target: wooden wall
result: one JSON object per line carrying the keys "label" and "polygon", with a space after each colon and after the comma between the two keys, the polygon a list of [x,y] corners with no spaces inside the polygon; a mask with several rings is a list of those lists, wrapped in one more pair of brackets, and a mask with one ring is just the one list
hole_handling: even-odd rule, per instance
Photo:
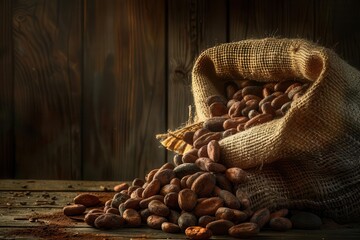
{"label": "wooden wall", "polygon": [[189,106],[194,104],[190,89],[192,64],[201,51],[217,44],[250,38],[275,37],[299,37],[308,39],[333,49],[350,64],[360,69],[360,5],[357,0],[0,0],[0,178],[115,180],[129,180],[135,177],[143,177],[145,173],[172,158],[172,154],[166,152],[155,139],[155,135],[177,127],[188,120]]}

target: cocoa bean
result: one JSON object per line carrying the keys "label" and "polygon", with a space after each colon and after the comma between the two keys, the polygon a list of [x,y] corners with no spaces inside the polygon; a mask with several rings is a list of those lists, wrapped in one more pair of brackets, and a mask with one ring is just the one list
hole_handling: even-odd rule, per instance
{"label": "cocoa bean", "polygon": [[150,197],[144,199],[139,202],[139,207],[143,209],[146,208],[148,208],[148,204],[153,200],[158,200],[162,202],[164,201],[164,196],[162,195],[154,195]]}
{"label": "cocoa bean", "polygon": [[172,209],[179,209],[178,198],[178,192],[169,192],[169,193],[165,195],[164,200],[164,204],[168,207]]}
{"label": "cocoa bean", "polygon": [[190,175],[199,171],[200,171],[200,168],[194,163],[184,163],[174,168],[174,172],[176,177],[180,179],[187,175]]}
{"label": "cocoa bean", "polygon": [[[207,146],[208,145],[205,145],[203,146],[198,150],[197,157],[208,157]],[[195,162],[197,158],[196,158],[194,162]]]}
{"label": "cocoa bean", "polygon": [[274,91],[276,91],[285,92],[293,83],[294,85],[294,81],[279,81],[281,82],[277,82],[274,87]]}
{"label": "cocoa bean", "polygon": [[206,227],[209,223],[214,221],[218,219],[217,218],[213,216],[205,215],[203,216],[201,216],[198,221],[198,225],[202,227]]}
{"label": "cocoa bean", "polygon": [[216,102],[212,103],[209,107],[210,116],[213,117],[218,117],[223,115],[227,113],[227,106],[222,102]]}
{"label": "cocoa bean", "polygon": [[196,130],[193,137],[193,143],[200,137],[204,135],[205,134],[206,134],[210,132],[208,129],[204,128],[199,128],[201,129]]}
{"label": "cocoa bean", "polygon": [[130,198],[141,198],[142,196],[142,192],[145,190],[141,187],[139,187],[131,193]]}
{"label": "cocoa bean", "polygon": [[137,178],[135,178],[132,182],[132,186],[137,186],[142,187],[144,183],[145,183],[143,179]]}
{"label": "cocoa bean", "polygon": [[186,236],[190,238],[190,239],[199,240],[209,239],[212,235],[212,233],[209,229],[198,226],[191,226],[193,227],[188,227],[185,231]]}
{"label": "cocoa bean", "polygon": [[158,170],[159,169],[154,169],[150,171],[145,177],[146,182],[151,182],[152,181],[154,176]]}
{"label": "cocoa bean", "polygon": [[247,129],[248,129],[257,125],[262,124],[269,121],[273,119],[273,116],[270,114],[262,113],[264,114],[260,114],[251,119],[247,122],[245,123],[244,128]]}
{"label": "cocoa bean", "polygon": [[275,109],[277,109],[282,108],[280,107],[291,100],[289,98],[288,95],[284,94],[279,96],[278,96],[274,99],[271,101],[271,106]]}
{"label": "cocoa bean", "polygon": [[179,206],[182,210],[187,211],[189,212],[193,210],[197,203],[197,196],[195,192],[189,189],[182,189],[178,194],[178,202]]}
{"label": "cocoa bean", "polygon": [[206,227],[208,229],[214,234],[212,235],[227,235],[230,228],[234,226],[234,223],[230,221],[222,219],[214,221],[213,221],[207,224]]}
{"label": "cocoa bean", "polygon": [[224,122],[223,127],[224,129],[229,130],[227,129],[237,128],[238,125],[244,123],[246,123],[249,119],[248,117],[242,116],[240,117],[236,117],[228,119]]}
{"label": "cocoa bean", "polygon": [[216,173],[218,174],[215,174],[216,180],[216,185],[220,187],[220,188],[230,192],[232,192],[232,183],[226,178],[224,174],[220,173]]}
{"label": "cocoa bean", "polygon": [[185,229],[191,226],[196,226],[197,224],[197,219],[192,213],[184,212],[183,212],[178,219],[178,224],[182,231],[185,231]]}
{"label": "cocoa bean", "polygon": [[230,168],[226,169],[225,174],[226,178],[231,182],[235,184],[239,184],[243,183],[247,181],[247,173],[243,170],[239,168],[235,167]]}
{"label": "cocoa bean", "polygon": [[127,225],[128,226],[132,227],[136,227],[140,226],[142,221],[141,216],[136,210],[132,209],[126,209],[123,214],[123,217]]}
{"label": "cocoa bean", "polygon": [[[94,227],[95,225],[94,223],[97,217],[99,217],[99,216],[104,214],[104,212],[100,210],[96,209],[90,211],[85,215],[84,220],[84,222],[89,225]],[[95,210],[97,211],[94,211]]]}
{"label": "cocoa bean", "polygon": [[201,170],[210,172],[219,173],[226,171],[226,167],[224,165],[217,163],[213,162],[211,159],[207,158],[198,158],[195,163]]}
{"label": "cocoa bean", "polygon": [[222,135],[220,132],[210,132],[203,135],[194,141],[194,147],[198,149],[202,147],[203,146],[207,145],[211,140],[220,140],[220,139]]}
{"label": "cocoa bean", "polygon": [[168,218],[169,222],[176,224],[178,224],[178,220],[180,216],[180,213],[174,210],[170,210],[170,212],[167,218]]}
{"label": "cocoa bean", "polygon": [[238,199],[234,194],[229,191],[225,190],[221,190],[218,194],[218,196],[224,200],[224,205],[230,208],[235,209],[240,209],[241,205],[239,200]]}
{"label": "cocoa bean", "polygon": [[179,192],[180,190],[180,188],[176,185],[172,184],[168,184],[164,186],[163,186],[160,191],[160,194],[165,196],[167,194],[171,192]]}
{"label": "cocoa bean", "polygon": [[204,173],[195,179],[195,180],[191,186],[191,190],[195,192],[199,197],[209,197],[212,192],[215,186],[216,180],[215,176],[213,174],[209,173]]}
{"label": "cocoa bean", "polygon": [[131,195],[135,190],[139,188],[139,186],[130,186],[127,190],[128,192],[128,194],[131,198]]}
{"label": "cocoa bean", "polygon": [[142,201],[143,199],[141,198],[131,198],[127,200],[124,203],[125,210],[126,209],[136,209],[136,210],[140,208],[139,204],[141,200]]}
{"label": "cocoa bean", "polygon": [[141,217],[142,223],[147,223],[147,219],[151,214],[148,208],[141,210],[139,213]]}
{"label": "cocoa bean", "polygon": [[255,223],[249,222],[245,222],[247,223],[243,223],[236,225],[235,225],[230,228],[229,227],[228,233],[230,236],[238,238],[247,238],[257,236],[260,231],[260,230],[259,226]]}
{"label": "cocoa bean", "polygon": [[120,215],[120,213],[118,209],[116,208],[110,208],[108,209],[107,209],[105,213],[110,213],[118,215]]}
{"label": "cocoa bean", "polygon": [[161,229],[161,227],[162,223],[167,222],[167,219],[164,217],[159,216],[155,215],[150,215],[147,219],[147,226],[151,227],[149,228],[157,229]]}
{"label": "cocoa bean", "polygon": [[236,92],[240,89],[238,87],[234,82],[230,81],[232,82],[228,82],[225,84],[225,88],[226,94],[227,99],[231,99],[235,93]]}
{"label": "cocoa bean", "polygon": [[205,173],[206,172],[200,171],[202,172],[198,172],[191,175],[187,178],[186,183],[186,187],[191,189],[191,187],[194,181],[201,175]]}
{"label": "cocoa bean", "polygon": [[182,157],[184,156],[178,154],[174,155],[173,160],[173,161],[176,167],[177,166],[178,166],[183,163],[182,161]]}
{"label": "cocoa bean", "polygon": [[222,219],[230,221],[234,221],[235,217],[235,215],[233,211],[232,210],[232,209],[225,207],[221,207],[217,209],[215,213],[215,217],[218,219]]}
{"label": "cocoa bean", "polygon": [[221,198],[217,197],[211,197],[199,203],[195,206],[194,213],[197,217],[200,217],[206,215],[214,215],[216,211],[219,207],[223,207],[224,203],[224,202]]}
{"label": "cocoa bean", "polygon": [[181,188],[181,182],[179,178],[174,178],[170,181],[170,185],[171,184],[175,185],[179,187],[180,190]]}
{"label": "cocoa bean", "polygon": [[94,225],[96,228],[105,229],[115,229],[119,228],[124,225],[125,221],[124,218],[118,215],[109,213],[107,213],[97,217],[94,223]]}
{"label": "cocoa bean", "polygon": [[266,225],[269,222],[270,218],[270,212],[268,208],[264,208],[257,210],[252,216],[249,222],[256,223],[260,229]]}
{"label": "cocoa bean", "polygon": [[144,199],[150,197],[159,193],[161,187],[161,183],[159,179],[153,179],[146,187],[143,192],[142,195],[142,196]]}
{"label": "cocoa bean", "polygon": [[225,138],[230,136],[238,132],[237,129],[233,128],[232,128],[225,130],[222,134],[222,138]]}
{"label": "cocoa bean", "polygon": [[159,216],[166,217],[169,213],[170,211],[168,207],[163,203],[158,200],[153,200],[148,204],[148,208],[151,213]]}
{"label": "cocoa bean", "polygon": [[292,228],[292,223],[289,219],[282,217],[275,217],[271,219],[270,218],[269,224],[270,228],[277,231],[286,231]]}
{"label": "cocoa bean", "polygon": [[242,114],[242,110],[246,107],[246,103],[245,100],[242,99],[241,101],[237,101],[233,103],[231,107],[229,108],[228,115],[232,118],[244,116]]}
{"label": "cocoa bean", "polygon": [[113,187],[115,188],[113,188],[115,192],[120,192],[120,191],[128,189],[129,185],[129,184],[125,182],[120,184],[119,184],[115,186]]}
{"label": "cocoa bean", "polygon": [[181,232],[181,231],[180,227],[176,224],[169,222],[163,222],[161,226],[162,231],[168,233],[177,233]]}
{"label": "cocoa bean", "polygon": [[262,92],[263,88],[260,86],[247,86],[242,89],[242,95],[243,97],[247,95],[254,95],[260,97],[262,97]]}
{"label": "cocoa bean", "polygon": [[220,146],[217,140],[211,140],[207,145],[207,152],[208,158],[209,158],[215,162],[219,162],[220,160]]}
{"label": "cocoa bean", "polygon": [[86,208],[87,207],[81,204],[72,204],[74,205],[65,206],[63,209],[63,213],[67,216],[71,216],[80,215],[85,212]]}
{"label": "cocoa bean", "polygon": [[191,145],[193,144],[193,140],[194,132],[190,131],[189,132],[185,132],[183,138],[183,140],[187,143]]}
{"label": "cocoa bean", "polygon": [[100,203],[100,201],[98,197],[94,195],[85,193],[81,194],[80,194],[74,198],[74,202],[75,204],[79,204],[83,205],[87,207],[90,207],[95,206]]}
{"label": "cocoa bean", "polygon": [[169,183],[170,183],[171,179],[173,179],[175,176],[175,174],[173,170],[171,169],[161,169],[163,170],[159,170],[154,176],[153,179],[158,179],[160,181],[160,185],[163,186]]}
{"label": "cocoa bean", "polygon": [[208,97],[207,96],[206,102],[207,106],[211,106],[212,104],[216,102],[220,102],[224,104],[226,104],[227,100],[222,96],[218,95],[212,95]]}
{"label": "cocoa bean", "polygon": [[270,219],[277,217],[286,217],[288,215],[289,211],[288,209],[284,208],[282,209],[280,209],[270,214]]}

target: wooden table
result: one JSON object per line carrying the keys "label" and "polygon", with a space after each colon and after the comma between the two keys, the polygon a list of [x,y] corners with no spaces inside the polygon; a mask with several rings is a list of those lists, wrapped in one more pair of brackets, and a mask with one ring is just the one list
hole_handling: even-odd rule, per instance
{"label": "wooden table", "polygon": [[[181,234],[166,234],[161,231],[150,229],[146,227],[138,228],[124,228],[116,230],[107,231],[94,229],[81,221],[81,218],[68,218],[62,214],[62,209],[66,204],[71,203],[73,198],[80,192],[91,192],[98,195],[103,202],[112,197],[115,192],[111,192],[112,187],[119,182],[85,181],[68,181],[46,180],[0,180],[0,239],[131,239],[143,239],[147,238],[152,239],[186,239],[185,235]],[[330,222],[324,225],[323,229],[310,231],[300,230],[293,230],[286,232],[276,232],[268,230],[263,230],[256,239],[360,239],[360,224],[343,225],[339,225]],[[217,236],[212,239],[233,239],[233,238],[222,236]]]}

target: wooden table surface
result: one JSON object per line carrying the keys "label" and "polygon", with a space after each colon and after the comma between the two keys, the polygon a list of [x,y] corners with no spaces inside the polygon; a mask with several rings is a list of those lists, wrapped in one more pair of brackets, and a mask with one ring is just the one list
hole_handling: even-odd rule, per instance
{"label": "wooden table surface", "polygon": [[[147,239],[186,239],[185,235],[181,234],[166,234],[159,230],[154,230],[146,227],[136,228],[124,228],[116,230],[107,231],[95,229],[85,224],[79,216],[72,219],[62,215],[62,209],[66,204],[71,203],[73,198],[80,192],[91,192],[99,196],[103,202],[111,198],[114,194],[111,189],[119,182],[99,181],[69,181],[47,180],[0,180],[0,239]],[[301,230],[293,230],[286,232],[276,232],[264,229],[255,239],[360,239],[360,224],[337,225],[331,221],[323,225],[322,230],[313,230],[309,231]],[[233,239],[233,238],[222,236],[216,236],[211,239]]]}

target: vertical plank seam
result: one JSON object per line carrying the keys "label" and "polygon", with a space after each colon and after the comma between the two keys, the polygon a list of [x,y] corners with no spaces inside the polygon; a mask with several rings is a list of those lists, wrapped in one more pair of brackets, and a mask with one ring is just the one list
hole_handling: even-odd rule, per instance
{"label": "vertical plank seam", "polygon": [[81,17],[80,15],[81,22],[80,20],[81,27],[80,25],[81,38],[81,50],[80,48],[81,54],[81,64],[80,75],[81,73],[80,80],[80,112],[80,165],[80,179],[84,181],[84,153],[84,146],[83,142],[84,136],[84,76],[85,60],[84,62],[85,56],[85,31],[86,25],[85,27],[86,21],[86,0],[80,0],[80,3],[82,11],[80,11]]}
{"label": "vertical plank seam", "polygon": [[315,42],[317,42],[316,35],[317,30],[316,17],[317,17],[316,12],[316,0],[313,0],[313,7],[312,5],[313,9],[313,33],[312,40]]}
{"label": "vertical plank seam", "polygon": [[226,42],[230,42],[230,0],[226,0]]}
{"label": "vertical plank seam", "polygon": [[[168,10],[169,12],[168,1],[170,0],[163,0],[164,4],[164,12],[165,10],[164,19],[164,25],[165,23],[164,30],[165,31],[164,38],[165,47],[164,56],[164,71],[165,77],[164,75],[165,85],[165,116],[164,114],[165,122],[165,129],[163,130],[167,131],[169,128],[169,115],[168,117],[169,111],[169,80],[170,82],[169,73],[170,73],[169,69],[169,65],[168,60],[169,62],[169,55],[168,57],[169,51],[169,45],[168,41],[169,31],[169,27]],[[164,149],[164,155],[165,158],[163,163],[170,162],[169,156],[168,156],[166,148],[162,148]]]}
{"label": "vertical plank seam", "polygon": [[9,47],[10,49],[11,75],[12,84],[11,89],[11,116],[11,130],[12,142],[12,150],[11,171],[11,177],[15,179],[16,173],[16,145],[15,136],[16,138],[15,131],[15,122],[16,124],[15,117],[16,119],[15,110],[15,81],[14,74],[15,70],[14,53],[14,49],[13,42],[14,44],[13,26],[13,22],[14,12],[13,5],[11,0],[8,1],[10,12],[11,10],[10,18],[10,22],[8,23],[10,26],[10,40]]}

